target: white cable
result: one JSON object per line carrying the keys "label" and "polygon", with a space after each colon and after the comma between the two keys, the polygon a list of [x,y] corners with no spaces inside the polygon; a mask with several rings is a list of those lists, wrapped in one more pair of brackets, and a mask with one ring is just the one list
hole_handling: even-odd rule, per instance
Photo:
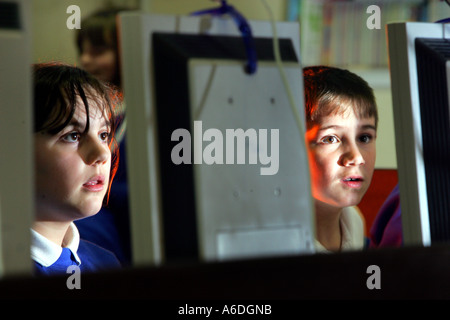
{"label": "white cable", "polygon": [[273,48],[275,57],[275,61],[279,71],[288,97],[289,103],[295,119],[298,129],[300,132],[302,144],[306,152],[305,134],[305,130],[302,118],[299,113],[299,111],[296,107],[292,94],[283,66],[280,54],[275,19],[272,11],[265,0],[261,0],[266,8],[270,17],[273,35]]}

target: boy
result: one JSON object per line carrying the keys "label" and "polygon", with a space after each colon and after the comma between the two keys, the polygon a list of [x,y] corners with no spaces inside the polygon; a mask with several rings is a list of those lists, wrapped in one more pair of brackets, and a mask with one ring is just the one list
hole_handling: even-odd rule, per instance
{"label": "boy", "polygon": [[374,169],[376,153],[375,145],[378,117],[375,99],[373,91],[362,78],[346,70],[324,66],[304,67],[306,126],[306,137],[310,166],[312,193],[314,201],[316,220],[316,248],[318,252],[327,251],[358,250],[364,247],[364,224],[358,209],[354,207],[358,205],[370,184]]}

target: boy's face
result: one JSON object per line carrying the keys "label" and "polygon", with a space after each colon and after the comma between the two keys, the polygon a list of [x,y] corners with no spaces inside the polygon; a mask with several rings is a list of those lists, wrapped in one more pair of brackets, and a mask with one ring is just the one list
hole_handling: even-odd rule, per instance
{"label": "boy's face", "polygon": [[313,196],[316,202],[339,208],[358,205],[370,184],[374,169],[376,153],[375,141],[376,135],[375,118],[368,118],[358,119],[351,108],[342,115],[330,115],[322,118],[320,123],[307,130],[306,137],[309,148],[309,155],[312,190]]}
{"label": "boy's face", "polygon": [[94,76],[98,79],[105,82],[113,82],[116,75],[117,58],[114,50],[110,48],[94,46],[91,42],[85,39],[82,44],[82,51],[80,57],[80,61],[82,68]]}
{"label": "boy's face", "polygon": [[76,110],[70,123],[60,132],[55,135],[41,132],[35,133],[36,206],[37,212],[36,220],[63,221],[71,221],[95,214],[100,210],[108,187],[111,162],[111,152],[109,148],[109,141],[110,127],[104,115],[96,106],[94,101],[88,100],[90,107],[90,126],[88,131],[84,132],[86,125],[86,112],[79,98]]}

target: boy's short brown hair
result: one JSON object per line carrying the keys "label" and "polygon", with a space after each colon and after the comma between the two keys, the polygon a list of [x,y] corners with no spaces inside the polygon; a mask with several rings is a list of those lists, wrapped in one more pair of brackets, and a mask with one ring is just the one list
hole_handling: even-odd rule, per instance
{"label": "boy's short brown hair", "polygon": [[305,105],[306,118],[307,128],[311,128],[313,125],[318,124],[323,117],[334,114],[343,114],[351,106],[357,117],[364,118],[374,117],[376,128],[378,123],[378,115],[376,102],[373,90],[364,79],[353,73],[347,70],[334,67],[324,66],[312,66],[303,68],[304,83]]}

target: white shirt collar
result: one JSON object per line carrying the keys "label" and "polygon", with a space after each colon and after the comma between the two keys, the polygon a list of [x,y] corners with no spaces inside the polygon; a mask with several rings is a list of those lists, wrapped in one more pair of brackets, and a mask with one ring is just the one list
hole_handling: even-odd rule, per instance
{"label": "white shirt collar", "polygon": [[[31,258],[43,266],[48,267],[55,263],[59,258],[62,252],[62,247],[49,240],[31,228]],[[78,248],[80,240],[80,236],[78,231],[74,223],[71,223],[63,239],[64,247],[68,248],[72,253],[77,263],[81,265],[81,261],[77,253]]]}
{"label": "white shirt collar", "polygon": [[[339,221],[340,223],[342,234],[341,247],[341,251],[362,250],[364,245],[364,227],[358,211],[357,207],[344,207]],[[315,238],[315,244],[316,252],[325,253],[332,253],[328,250]]]}

